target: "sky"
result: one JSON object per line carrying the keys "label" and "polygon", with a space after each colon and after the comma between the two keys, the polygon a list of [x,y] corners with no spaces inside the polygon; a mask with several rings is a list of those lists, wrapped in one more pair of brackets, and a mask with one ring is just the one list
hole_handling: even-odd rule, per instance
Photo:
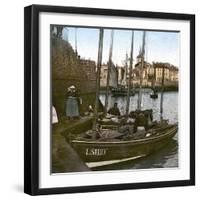
{"label": "sky", "polygon": [[[174,65],[178,67],[179,65],[179,38],[180,34],[178,32],[150,31],[146,31],[145,59],[150,63],[155,62],[167,62]],[[80,28],[68,27],[63,30],[63,39],[68,39],[74,49],[75,47],[75,31],[77,34],[77,50],[79,55],[83,58],[92,60],[97,61],[97,57],[99,36],[99,29],[91,28]],[[112,59],[115,64],[122,66],[124,62],[126,53],[127,52],[130,58],[131,39],[132,31],[130,30],[124,30],[114,29],[113,50],[113,54]],[[111,39],[111,29],[104,29],[103,50],[103,58],[102,62],[105,63],[108,61],[110,41]],[[136,62],[136,58],[142,45],[142,39],[143,31],[139,30],[134,30],[134,41],[133,58]]]}

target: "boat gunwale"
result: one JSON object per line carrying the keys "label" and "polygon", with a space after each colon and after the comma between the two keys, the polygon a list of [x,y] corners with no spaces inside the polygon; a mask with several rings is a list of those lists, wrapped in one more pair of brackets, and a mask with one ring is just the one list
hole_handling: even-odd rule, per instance
{"label": "boat gunwale", "polygon": [[178,128],[178,126],[174,126],[176,127],[171,127],[171,130],[166,133],[163,133],[165,134],[149,137],[148,137],[140,139],[135,139],[124,141],[126,140],[122,141],[112,141],[114,142],[110,141],[89,141],[77,140],[75,139],[70,142],[73,144],[77,143],[82,144],[120,144],[135,143],[146,142],[162,138],[167,137],[169,135],[173,134],[175,130],[175,134],[177,132]]}

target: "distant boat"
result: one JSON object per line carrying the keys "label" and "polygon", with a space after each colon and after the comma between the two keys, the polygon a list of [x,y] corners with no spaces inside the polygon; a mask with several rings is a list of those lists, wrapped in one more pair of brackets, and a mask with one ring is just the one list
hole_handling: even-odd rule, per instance
{"label": "distant boat", "polygon": [[[117,96],[127,96],[128,90],[128,89],[120,87],[116,88],[114,88],[111,90],[112,94],[112,96],[116,97]],[[133,90],[130,91],[130,96],[134,96],[135,95],[135,91]]]}
{"label": "distant boat", "polygon": [[158,98],[158,95],[156,91],[154,89],[153,91],[150,95],[150,98],[154,99]]}

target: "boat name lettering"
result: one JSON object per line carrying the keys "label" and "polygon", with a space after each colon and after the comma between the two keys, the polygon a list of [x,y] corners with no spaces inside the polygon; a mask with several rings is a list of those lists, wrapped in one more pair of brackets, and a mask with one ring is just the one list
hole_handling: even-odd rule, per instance
{"label": "boat name lettering", "polygon": [[106,155],[106,149],[91,148],[87,148],[86,151],[86,156],[101,156]]}

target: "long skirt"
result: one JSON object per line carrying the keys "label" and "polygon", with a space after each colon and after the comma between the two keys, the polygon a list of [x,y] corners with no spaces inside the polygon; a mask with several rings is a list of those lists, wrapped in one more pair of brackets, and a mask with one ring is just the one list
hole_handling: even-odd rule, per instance
{"label": "long skirt", "polygon": [[66,101],[66,116],[69,117],[78,117],[79,115],[79,109],[77,97],[68,97]]}

